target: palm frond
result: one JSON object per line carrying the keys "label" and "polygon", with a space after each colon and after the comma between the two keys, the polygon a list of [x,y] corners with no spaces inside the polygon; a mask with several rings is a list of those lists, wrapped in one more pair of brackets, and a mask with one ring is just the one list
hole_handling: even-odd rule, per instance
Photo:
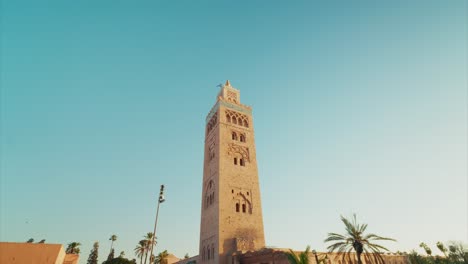
{"label": "palm frond", "polygon": [[288,259],[289,263],[294,264],[299,264],[300,262],[299,258],[298,257],[294,252],[292,249],[289,249],[290,252],[287,252],[285,253]]}
{"label": "palm frond", "polygon": [[381,240],[396,241],[395,239],[391,238],[383,237],[373,234],[367,234],[364,238],[364,239],[369,240]]}

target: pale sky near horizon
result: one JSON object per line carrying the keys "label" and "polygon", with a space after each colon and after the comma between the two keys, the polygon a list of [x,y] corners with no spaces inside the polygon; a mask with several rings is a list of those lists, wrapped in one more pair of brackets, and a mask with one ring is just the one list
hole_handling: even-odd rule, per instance
{"label": "pale sky near horizon", "polygon": [[0,81],[1,96],[0,241],[22,242],[32,238],[52,243],[82,242],[81,264],[85,263],[94,240],[101,242],[100,263],[106,259],[110,245],[108,239],[112,233],[117,235],[116,252],[125,251],[127,257],[134,258],[133,250],[142,236],[153,229],[156,200],[160,184],[166,184],[166,202],[161,206],[156,253],[166,249],[180,257],[198,254],[205,117],[215,102],[219,84],[227,79],[241,91],[241,102],[253,107],[255,132],[266,241],[267,245],[301,250],[308,246],[324,252],[326,246],[323,242],[328,232],[345,232],[339,216],[357,214],[359,220],[369,224],[368,231],[397,239],[397,243],[384,243],[393,251],[411,251],[424,241],[436,251],[435,242],[455,240],[468,242],[467,120],[467,1],[77,1],[18,1],[0,1],[1,26]]}

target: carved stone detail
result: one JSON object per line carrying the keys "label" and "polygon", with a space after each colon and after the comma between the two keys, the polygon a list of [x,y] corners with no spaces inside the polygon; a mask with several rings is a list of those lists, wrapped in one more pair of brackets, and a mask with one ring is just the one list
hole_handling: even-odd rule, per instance
{"label": "carved stone detail", "polygon": [[254,239],[250,238],[245,238],[240,237],[236,238],[236,247],[238,251],[246,252],[247,251],[253,251],[255,250],[255,246]]}
{"label": "carved stone detail", "polygon": [[237,154],[241,155],[244,160],[250,162],[249,148],[232,143],[229,143],[227,153],[229,155],[234,156]]}

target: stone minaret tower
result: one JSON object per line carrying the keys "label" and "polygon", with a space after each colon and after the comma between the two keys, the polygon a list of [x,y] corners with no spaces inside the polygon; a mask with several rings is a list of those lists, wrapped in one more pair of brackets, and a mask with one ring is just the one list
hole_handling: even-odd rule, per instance
{"label": "stone minaret tower", "polygon": [[199,259],[201,263],[215,263],[226,264],[237,263],[235,253],[264,248],[265,244],[261,203],[254,136],[253,120],[251,107],[244,105],[240,103],[240,92],[227,81],[218,94],[217,101],[207,116],[206,121],[204,163],[202,202],[199,253]]}

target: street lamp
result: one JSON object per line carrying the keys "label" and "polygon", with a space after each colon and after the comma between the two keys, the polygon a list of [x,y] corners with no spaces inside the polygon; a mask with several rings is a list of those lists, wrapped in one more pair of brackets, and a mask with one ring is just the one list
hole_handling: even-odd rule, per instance
{"label": "street lamp", "polygon": [[152,264],[154,260],[153,257],[153,252],[154,242],[156,235],[156,229],[158,217],[159,209],[160,204],[164,202],[165,201],[164,194],[164,185],[161,185],[160,190],[160,192],[158,202],[156,215],[154,228],[151,245],[150,264]]}
{"label": "street lamp", "polygon": [[319,264],[319,262],[316,250],[312,250],[313,255],[314,253],[315,259],[317,264]]}

